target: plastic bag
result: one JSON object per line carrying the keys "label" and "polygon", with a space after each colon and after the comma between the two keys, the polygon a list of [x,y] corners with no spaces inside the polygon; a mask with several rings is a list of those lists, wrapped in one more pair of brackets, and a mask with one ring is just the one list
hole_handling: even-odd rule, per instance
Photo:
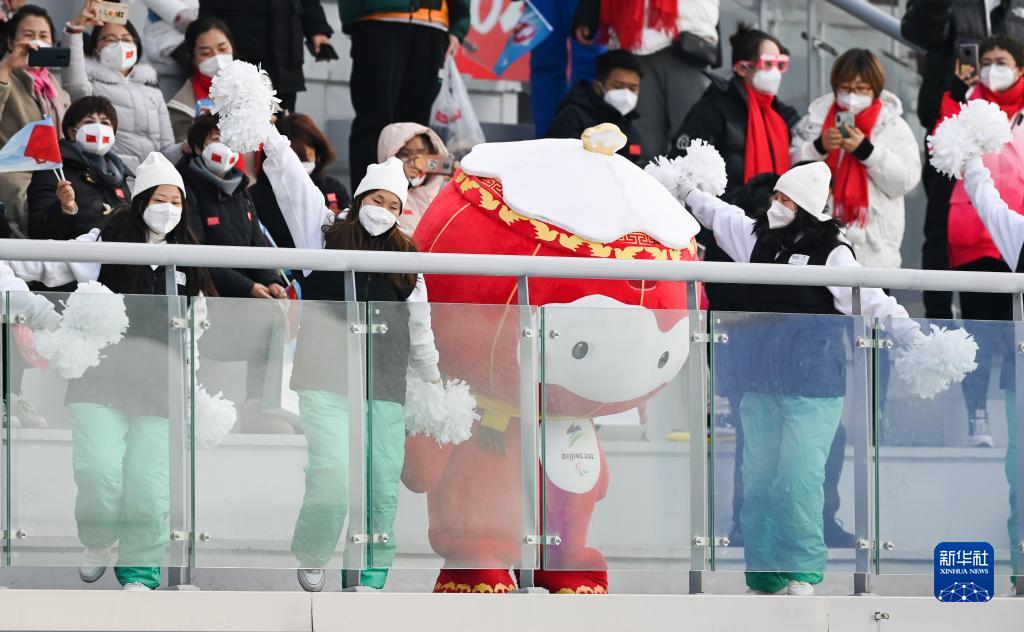
{"label": "plastic bag", "polygon": [[441,88],[431,110],[430,126],[441,138],[450,152],[459,160],[476,145],[485,142],[484,134],[474,111],[465,85],[453,57],[448,57],[445,62]]}

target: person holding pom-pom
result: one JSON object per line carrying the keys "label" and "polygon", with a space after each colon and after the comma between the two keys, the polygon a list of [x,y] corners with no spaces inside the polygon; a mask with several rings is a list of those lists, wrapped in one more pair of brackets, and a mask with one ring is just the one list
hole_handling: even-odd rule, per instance
{"label": "person holding pom-pom", "polygon": [[[373,492],[369,508],[372,534],[388,534],[388,541],[372,544],[371,567],[361,572],[360,585],[382,589],[395,551],[394,523],[400,478],[404,462],[405,426],[402,409],[406,399],[407,367],[425,384],[441,382],[423,276],[412,274],[355,273],[355,297],[346,296],[344,272],[304,271],[303,298],[314,301],[345,301],[371,302],[369,318],[385,322],[388,329],[372,336],[371,383],[368,417],[371,421],[368,429]],[[334,554],[346,516],[348,492],[348,411],[345,362],[347,325],[330,316],[345,312],[329,309],[329,303],[306,304],[299,332],[291,387],[298,392],[301,422],[307,439],[310,460],[306,469],[306,491],[294,531],[292,551],[303,566],[298,572],[299,583],[306,591],[320,592],[324,584],[324,568]],[[409,183],[400,160],[396,158],[371,166],[355,191],[351,207],[336,216],[290,146],[288,138],[273,129],[264,143],[267,158],[263,166],[297,248],[415,252],[411,238],[397,223],[407,202]]]}

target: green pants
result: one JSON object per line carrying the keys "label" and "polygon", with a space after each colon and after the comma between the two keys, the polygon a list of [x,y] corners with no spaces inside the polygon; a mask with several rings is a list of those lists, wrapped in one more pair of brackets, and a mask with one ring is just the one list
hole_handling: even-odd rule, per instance
{"label": "green pants", "polygon": [[1004,470],[1009,486],[1009,499],[1010,513],[1007,524],[1011,551],[1012,572],[1014,576],[1013,581],[1015,583],[1022,570],[1017,563],[1016,547],[1020,541],[1018,534],[1017,491],[1017,430],[1016,399],[1015,392],[1008,389],[1005,393],[1006,416],[1008,424],[1008,442],[1004,465]]}
{"label": "green pants", "polygon": [[[304,568],[322,568],[328,564],[339,541],[348,509],[349,421],[347,397],[327,391],[299,391],[300,416],[308,447],[308,463],[305,469],[306,490],[294,531],[291,550]],[[388,534],[388,543],[373,543],[368,550],[367,568],[361,572],[361,585],[382,589],[395,554],[394,520],[397,509],[399,484],[404,461],[405,427],[401,405],[393,402],[371,401],[366,437],[370,458],[367,468],[368,487],[366,500],[370,515],[369,533]]]}
{"label": "green pants", "polygon": [[740,517],[744,540],[747,585],[754,590],[772,593],[784,589],[791,579],[816,584],[822,581],[827,559],[827,548],[824,541],[823,522],[825,463],[842,414],[843,398],[817,398],[746,393],[741,401],[740,412],[744,435],[743,462],[744,502]]}
{"label": "green pants", "polygon": [[170,509],[168,419],[153,416],[131,417],[108,407],[90,403],[69,404],[72,423],[73,468],[77,491],[75,511],[80,541],[88,548],[107,548],[119,542],[116,575],[121,585],[137,582],[156,589],[160,584],[160,568],[163,564],[168,543],[168,517]]}

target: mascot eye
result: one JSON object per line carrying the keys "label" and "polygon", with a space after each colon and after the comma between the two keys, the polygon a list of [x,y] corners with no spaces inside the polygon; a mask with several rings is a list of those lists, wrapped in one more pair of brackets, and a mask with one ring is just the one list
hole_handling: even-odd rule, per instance
{"label": "mascot eye", "polygon": [[665,351],[660,357],[658,363],[658,368],[660,369],[666,366],[670,356],[669,352]]}
{"label": "mascot eye", "polygon": [[576,343],[572,349],[572,355],[576,360],[582,359],[586,356],[589,350],[589,346],[587,342],[581,341]]}

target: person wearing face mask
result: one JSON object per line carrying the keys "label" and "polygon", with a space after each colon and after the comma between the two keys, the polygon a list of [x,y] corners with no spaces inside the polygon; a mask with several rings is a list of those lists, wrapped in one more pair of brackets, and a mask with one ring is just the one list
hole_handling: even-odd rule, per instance
{"label": "person wearing face mask", "polygon": [[[214,17],[204,17],[190,23],[185,33],[184,47],[192,64],[192,74],[167,104],[175,142],[184,143],[193,121],[197,115],[209,110],[213,104],[209,97],[209,92],[213,79],[219,71],[233,61],[235,45],[230,29],[222,20]],[[174,160],[177,156],[169,156]],[[187,147],[181,148],[187,151]]]}
{"label": "person wearing face mask", "polygon": [[411,234],[415,229],[420,219],[446,182],[450,179],[449,175],[427,173],[421,169],[423,156],[437,155],[450,161],[453,157],[439,136],[430,128],[414,123],[393,123],[382,130],[378,145],[377,159],[381,164],[393,156],[402,160],[409,187],[408,198],[399,221],[401,227]]}
{"label": "person wearing face mask", "polygon": [[[289,138],[293,149],[300,158],[303,167],[323,194],[327,207],[336,213],[348,207],[351,201],[349,191],[339,180],[327,174],[326,170],[335,159],[334,148],[312,118],[305,114],[296,113],[279,116],[275,124],[279,132]],[[283,248],[291,248],[295,246],[265,171],[261,168],[256,183],[249,189],[259,213],[260,220],[272,239],[275,246]]]}
{"label": "person wearing face mask", "polygon": [[[203,114],[195,120],[187,138],[192,151],[176,164],[184,182],[194,230],[200,243],[210,245],[264,247],[268,245],[261,231],[256,206],[248,190],[248,178],[238,167],[239,154],[220,142],[219,115]],[[228,297],[285,298],[284,281],[277,271],[269,270],[221,268],[213,271],[213,279],[219,294]]]}
{"label": "person wearing face mask", "polygon": [[[401,407],[405,400],[407,371],[412,371],[426,382],[439,382],[438,355],[431,329],[425,284],[420,274],[355,273],[355,297],[347,296],[343,272],[303,271],[303,298],[319,302],[352,300],[379,302],[388,326],[386,335],[373,342],[372,367],[374,382],[367,406],[372,410],[372,465],[374,490],[368,511],[374,533],[389,534],[389,541],[373,545],[373,568],[361,571],[361,585],[382,589],[395,551],[394,519],[397,508],[399,483],[404,459],[405,430]],[[334,554],[345,520],[347,504],[348,417],[346,368],[343,361],[347,343],[337,332],[346,328],[344,310],[330,309],[330,303],[308,303],[303,310],[290,386],[299,393],[300,416],[309,449],[305,494],[293,534],[292,551],[303,568],[297,572],[300,586],[314,593],[323,589],[325,567]],[[277,133],[263,142],[267,157],[264,167],[297,248],[415,252],[410,236],[397,223],[408,200],[409,183],[401,161],[394,157],[381,164],[371,165],[354,193],[352,207],[336,216],[325,204],[323,194],[307,174],[286,136]]]}
{"label": "person wearing face mask", "polygon": [[[794,129],[791,158],[794,163],[809,160],[824,160],[833,173],[832,213],[846,225],[846,234],[862,264],[869,267],[897,268],[901,266],[900,248],[905,226],[904,196],[920,182],[921,164],[916,139],[902,115],[902,104],[896,95],[884,89],[884,71],[878,58],[867,49],[850,49],[837,58],[831,70],[832,92],[812,102],[806,115]],[[843,129],[837,128],[836,117],[841,111],[853,115],[854,126]]]}
{"label": "person wearing face mask", "polygon": [[[767,594],[810,595],[822,580],[828,554],[823,531],[824,485],[827,458],[842,416],[846,382],[846,349],[835,341],[847,334],[848,320],[786,317],[782,314],[853,314],[853,296],[850,287],[744,285],[743,311],[766,313],[747,327],[765,327],[763,336],[746,335],[766,343],[757,353],[746,353],[748,383],[739,408],[744,435],[743,462],[744,499],[740,517],[747,568],[746,583],[752,593]],[[841,222],[826,213],[831,173],[825,162],[813,162],[789,169],[775,184],[771,205],[764,215],[751,219],[743,210],[684,183],[681,198],[701,224],[713,231],[718,244],[733,261],[785,265],[860,266],[849,243],[843,235]],[[875,288],[862,288],[860,299],[864,317],[880,320],[899,345],[915,346],[926,338],[898,301]]]}
{"label": "person wearing face mask", "polygon": [[586,129],[606,122],[615,124],[627,137],[627,143],[618,153],[640,165],[645,155],[635,127],[638,116],[636,107],[642,85],[643,73],[641,65],[633,54],[623,50],[613,50],[598,56],[596,63],[596,78],[593,82],[583,81],[577,83],[558,107],[546,135],[550,138],[579,138]]}
{"label": "person wearing face mask", "polygon": [[[949,92],[943,96],[940,121],[959,112],[963,104],[969,100],[982,99],[997,104],[1014,126],[1012,145],[1015,150],[984,157],[998,192],[1012,209],[1024,213],[1024,167],[1017,158],[1024,149],[1024,129],[1021,124],[1024,107],[1024,43],[1008,35],[998,35],[983,40],[979,46],[980,76],[972,76],[963,69]],[[981,321],[1012,320],[1012,307],[1009,295],[979,293],[959,293],[962,318],[975,322],[967,324],[973,335],[988,344],[979,343],[978,368],[962,382],[968,428],[968,445],[991,448],[993,440],[987,407],[990,380],[995,358],[992,350],[1000,347],[1003,327]],[[1008,272],[1016,262],[1004,260],[990,235],[981,222],[962,181],[945,180],[948,206],[935,211],[948,211],[947,238],[950,269],[971,271]],[[1005,363],[1000,378],[1001,385],[1012,389],[1013,375]]]}
{"label": "person wearing face mask", "polygon": [[[111,23],[98,24],[95,0],[88,0],[76,18],[69,22],[65,30],[68,45],[72,51],[70,66],[64,71],[65,87],[74,99],[86,96],[104,96],[112,102],[118,114],[119,128],[113,150],[131,171],[152,151],[159,151],[174,144],[174,139],[166,104],[157,84],[157,74],[151,66],[141,62],[142,50],[140,37],[131,22],[121,25]],[[83,29],[88,26],[94,26],[87,40],[83,43]]]}
{"label": "person wearing face mask", "polygon": [[59,181],[52,171],[33,171],[28,191],[29,212],[28,235],[34,239],[72,239],[95,228],[103,226],[129,195],[126,176],[130,174],[119,157],[112,152],[118,131],[118,115],[110,100],[100,96],[89,96],[76,100],[68,109],[63,121],[62,132],[64,138],[59,141],[66,181]]}
{"label": "person wearing face mask", "polygon": [[[0,146],[7,143],[12,136],[29,123],[41,120],[45,114],[52,117],[58,130],[71,99],[61,86],[59,78],[47,68],[28,66],[28,55],[32,50],[53,45],[55,36],[53,23],[48,13],[37,5],[26,4],[13,14],[4,27],[3,56],[0,60]],[[26,192],[32,174],[28,172],[0,173],[0,199],[6,204],[9,227],[15,236],[24,237],[27,233],[28,210]]]}
{"label": "person wearing face mask", "polygon": [[[97,280],[116,294],[149,296],[126,301],[131,324],[124,340],[106,349],[99,365],[87,370],[82,377],[69,381],[65,400],[71,420],[73,466],[77,488],[75,508],[78,536],[85,550],[78,574],[86,584],[98,581],[113,562],[111,547],[118,546],[114,574],[124,590],[147,591],[159,587],[168,541],[170,493],[168,412],[172,401],[168,394],[168,302],[157,298],[169,293],[164,266],[63,263],[8,262],[18,277],[52,287]],[[198,243],[190,227],[183,181],[173,165],[158,153],[152,153],[139,165],[130,204],[122,204],[104,225],[76,238],[83,242],[118,242],[154,245]],[[205,268],[177,267],[174,294],[185,297],[217,296],[209,274]]]}

